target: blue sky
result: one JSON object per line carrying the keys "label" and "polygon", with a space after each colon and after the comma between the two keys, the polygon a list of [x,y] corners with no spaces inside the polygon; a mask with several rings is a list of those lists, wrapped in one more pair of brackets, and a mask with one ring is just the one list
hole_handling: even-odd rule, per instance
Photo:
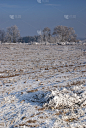
{"label": "blue sky", "polygon": [[21,36],[29,36],[38,35],[37,31],[42,30],[43,30],[44,27],[49,27],[52,31],[53,32],[54,27],[60,25],[71,27],[73,27],[78,37],[86,38],[86,0],[0,0],[0,29],[2,29],[6,30],[6,28],[11,26],[13,25],[17,25],[20,31]]}

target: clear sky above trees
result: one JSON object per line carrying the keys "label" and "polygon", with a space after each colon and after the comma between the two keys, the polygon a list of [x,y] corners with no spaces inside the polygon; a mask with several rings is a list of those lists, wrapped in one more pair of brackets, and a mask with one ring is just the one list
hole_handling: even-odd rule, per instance
{"label": "clear sky above trees", "polygon": [[86,0],[0,0],[0,29],[2,29],[6,30],[6,28],[13,25],[17,25],[20,31],[21,36],[26,36],[31,35],[29,36],[37,35],[38,33],[38,31],[43,30],[44,27],[49,27],[53,32],[53,28],[56,26],[61,25],[71,27],[73,27],[78,37],[86,37]]}

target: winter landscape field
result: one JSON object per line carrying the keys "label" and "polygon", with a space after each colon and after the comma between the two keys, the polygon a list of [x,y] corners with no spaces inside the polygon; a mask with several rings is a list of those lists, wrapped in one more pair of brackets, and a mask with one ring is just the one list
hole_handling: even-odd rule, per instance
{"label": "winter landscape field", "polygon": [[63,45],[65,46],[59,45],[39,45],[17,44],[0,44],[0,128],[35,128],[33,127],[40,128],[86,128],[86,45]]}

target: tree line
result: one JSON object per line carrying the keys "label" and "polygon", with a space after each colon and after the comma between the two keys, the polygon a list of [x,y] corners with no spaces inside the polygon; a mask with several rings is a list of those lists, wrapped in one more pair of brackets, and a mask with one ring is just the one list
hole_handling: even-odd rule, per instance
{"label": "tree line", "polygon": [[51,29],[47,27],[44,28],[42,32],[38,35],[32,36],[20,37],[20,32],[17,26],[15,25],[13,26],[12,26],[8,28],[7,27],[6,33],[4,30],[0,30],[0,40],[3,44],[3,42],[8,42],[12,43],[10,42],[17,43],[15,42],[20,42],[24,43],[23,42],[27,43],[32,42],[40,42],[38,43],[47,42],[52,43],[63,42],[67,41],[68,42],[75,42],[79,41],[77,39],[77,34],[76,36],[75,31],[72,27],[60,26],[56,26],[53,31],[53,33],[51,33]]}
{"label": "tree line", "polygon": [[66,42],[64,41],[71,42],[77,42],[77,35],[75,33],[74,29],[70,27],[62,26],[56,26],[54,29],[52,35],[51,32],[50,28],[47,27],[43,29],[43,32],[41,36],[40,34],[40,41],[44,41],[47,42],[51,43],[55,42],[53,43],[62,42]]}

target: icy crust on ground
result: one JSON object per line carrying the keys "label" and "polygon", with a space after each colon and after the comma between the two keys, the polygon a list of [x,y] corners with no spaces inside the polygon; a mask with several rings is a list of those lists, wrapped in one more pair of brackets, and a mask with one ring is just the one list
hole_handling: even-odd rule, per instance
{"label": "icy crust on ground", "polygon": [[[43,107],[47,110],[53,110],[57,112],[57,115],[61,116],[60,117],[59,119],[58,117],[54,123],[53,128],[57,128],[57,124],[58,126],[58,128],[63,127],[61,126],[66,127],[77,128],[81,127],[79,128],[85,128],[86,124],[86,106],[85,108],[86,104],[86,93],[85,89],[86,89],[83,85],[78,86],[80,87],[74,86],[70,88],[68,87],[69,88],[64,87],[60,89],[62,90],[57,89],[54,91],[44,93],[42,92],[43,93],[38,93],[38,92],[32,96],[32,101],[37,102],[37,101],[41,103],[43,103]],[[34,101],[33,99],[34,97]],[[61,119],[63,120],[60,120]]]}
{"label": "icy crust on ground", "polygon": [[[53,128],[67,127],[70,128],[85,128],[86,124],[86,91],[85,85],[81,85],[78,87],[77,87],[74,85],[71,89],[69,88],[64,87],[58,88],[52,91],[44,91],[28,92],[27,89],[23,90],[20,92],[13,93],[4,97],[3,96],[1,97],[0,98],[4,100],[4,106],[1,107],[0,112],[2,113],[1,116],[2,124],[4,123],[3,128],[4,126],[10,128],[19,127],[18,124],[22,124],[22,125],[25,124],[25,126],[22,126],[20,125],[20,128],[23,127],[27,128],[30,127],[28,124],[29,121],[31,121],[31,119],[28,121],[28,117],[30,118],[32,117],[33,122],[32,123],[32,127],[34,121],[35,123],[37,119],[38,121],[35,125],[39,127],[38,125],[40,122],[41,124],[40,128],[41,127],[42,128],[46,127]],[[35,108],[34,109],[35,104],[44,108],[45,112],[38,112]],[[39,113],[42,118],[45,115],[44,123],[41,123],[41,121],[39,118]],[[4,118],[5,121],[9,120],[9,121],[6,126],[2,119]],[[11,125],[12,122],[14,122],[14,125]],[[34,114],[35,112],[35,118],[34,116],[33,112]],[[23,119],[26,118],[26,120]],[[3,118],[2,116],[3,114]],[[23,104],[20,104],[21,103]],[[49,118],[46,118],[47,117]]]}
{"label": "icy crust on ground", "polygon": [[[2,102],[2,98],[5,105],[1,107],[0,112],[2,113],[3,117],[1,117],[1,121],[4,117],[5,121],[9,120],[10,121],[2,126],[4,126],[9,128],[20,127],[20,128],[26,126],[24,127],[26,128],[31,127],[33,126],[33,122],[37,122],[34,124],[39,128],[39,127],[43,128],[45,127],[54,128],[66,127],[71,128],[85,128],[86,124],[86,84],[85,84],[77,86],[75,85],[74,85],[70,87],[58,87],[57,85],[57,88],[50,91],[43,91],[35,89],[36,88],[32,89],[35,91],[29,90],[29,91],[25,88],[24,90],[15,92],[8,95],[7,95],[0,97]],[[39,108],[40,112],[36,110],[35,105],[37,106],[41,106]],[[31,124],[32,124],[32,126],[27,124],[32,120],[33,120]],[[44,122],[43,124],[40,118],[39,120],[39,117],[43,118],[43,122]],[[14,125],[11,125],[11,124],[14,120]],[[39,122],[41,125],[39,126]],[[42,111],[45,110],[44,112]],[[28,118],[29,116],[29,120]],[[24,126],[22,126],[23,124]],[[44,109],[41,109],[42,108]],[[33,114],[34,113],[36,114]],[[18,125],[19,124],[21,125]]]}
{"label": "icy crust on ground", "polygon": [[33,127],[40,128],[86,128],[86,56],[85,52],[86,50],[86,46],[48,46],[42,45],[38,46],[34,45],[18,44],[12,45],[1,44],[0,51],[0,107],[0,128],[35,128]]}

